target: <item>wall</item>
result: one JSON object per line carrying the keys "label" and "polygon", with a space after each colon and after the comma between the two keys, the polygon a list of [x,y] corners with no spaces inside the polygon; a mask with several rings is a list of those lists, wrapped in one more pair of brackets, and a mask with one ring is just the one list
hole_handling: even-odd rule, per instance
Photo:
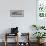
{"label": "wall", "polygon": [[[32,31],[30,26],[33,24],[36,24],[36,0],[0,0],[0,34],[3,34],[5,32],[11,32],[8,30],[9,31],[5,31],[9,28],[18,26],[19,28],[19,32],[30,32],[30,35],[32,35],[32,32],[34,31]],[[10,10],[15,10],[16,9],[23,9],[24,11],[24,17],[10,17]]]}

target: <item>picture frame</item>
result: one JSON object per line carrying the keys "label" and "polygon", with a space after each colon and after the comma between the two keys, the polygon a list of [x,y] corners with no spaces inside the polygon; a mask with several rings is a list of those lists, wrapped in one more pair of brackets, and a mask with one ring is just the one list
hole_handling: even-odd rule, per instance
{"label": "picture frame", "polygon": [[10,10],[10,16],[13,17],[24,17],[24,10]]}

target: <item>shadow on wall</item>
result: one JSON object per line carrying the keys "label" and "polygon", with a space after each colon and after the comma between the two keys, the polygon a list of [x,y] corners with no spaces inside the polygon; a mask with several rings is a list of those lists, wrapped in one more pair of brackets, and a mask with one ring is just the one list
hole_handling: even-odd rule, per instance
{"label": "shadow on wall", "polygon": [[37,40],[33,35],[33,33],[37,32],[36,31],[33,27],[32,29],[32,25],[29,26],[30,32],[29,31],[30,36],[29,34],[31,42],[36,42]]}

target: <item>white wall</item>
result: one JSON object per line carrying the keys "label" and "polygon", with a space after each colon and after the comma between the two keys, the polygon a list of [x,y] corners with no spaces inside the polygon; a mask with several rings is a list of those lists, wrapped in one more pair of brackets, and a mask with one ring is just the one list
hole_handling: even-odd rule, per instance
{"label": "white wall", "polygon": [[[19,31],[22,32],[30,32],[31,35],[32,33],[32,31],[30,27],[32,24],[36,24],[36,0],[0,0],[0,33],[1,35],[4,31],[5,33],[5,30],[9,28],[18,26],[19,27]],[[24,17],[10,17],[10,10],[14,10],[15,9],[23,9],[24,11]],[[8,31],[7,30],[7,32],[8,32]]]}

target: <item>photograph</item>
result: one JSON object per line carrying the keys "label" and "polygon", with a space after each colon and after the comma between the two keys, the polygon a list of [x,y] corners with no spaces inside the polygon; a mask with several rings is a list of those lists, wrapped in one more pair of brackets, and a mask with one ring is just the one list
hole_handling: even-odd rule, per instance
{"label": "photograph", "polygon": [[10,16],[13,17],[24,17],[24,10],[10,10]]}
{"label": "photograph", "polygon": [[46,0],[0,0],[0,46],[46,46]]}

